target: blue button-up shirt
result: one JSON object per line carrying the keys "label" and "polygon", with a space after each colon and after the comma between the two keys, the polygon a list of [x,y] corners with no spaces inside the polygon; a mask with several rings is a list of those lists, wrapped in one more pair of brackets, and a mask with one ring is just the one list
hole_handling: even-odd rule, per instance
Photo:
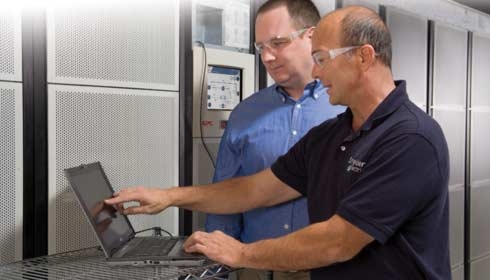
{"label": "blue button-up shirt", "polygon": [[[219,181],[234,177],[250,175],[269,167],[280,156],[284,154],[303,136],[313,127],[345,111],[344,107],[330,105],[325,89],[319,81],[314,81],[305,87],[304,94],[299,100],[295,100],[285,93],[283,89],[276,84],[257,92],[240,103],[232,112],[220,144],[215,172],[213,181]],[[220,230],[246,243],[268,238],[272,238],[284,235],[297,230],[309,224],[305,198],[301,198],[276,206],[252,210],[242,214],[228,215],[208,215],[206,223],[206,231]]]}

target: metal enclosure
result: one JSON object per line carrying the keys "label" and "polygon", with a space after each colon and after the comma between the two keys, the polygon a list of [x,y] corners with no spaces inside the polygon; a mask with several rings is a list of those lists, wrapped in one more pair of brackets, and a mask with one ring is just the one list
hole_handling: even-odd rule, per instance
{"label": "metal enclosure", "polygon": [[[177,0],[167,1],[132,1],[119,6],[101,2],[96,6],[80,3],[61,4],[47,9],[48,116],[48,212],[48,253],[52,254],[96,245],[96,239],[80,209],[63,174],[64,168],[100,160],[115,190],[125,186],[144,185],[163,188],[178,185],[179,115],[178,71],[179,5]],[[159,226],[175,234],[179,233],[178,224],[178,209],[170,208],[162,213],[152,216],[134,216],[129,218],[136,230]]]}
{"label": "metal enclosure", "polygon": [[386,7],[386,23],[391,32],[392,42],[392,71],[395,80],[402,79],[407,81],[407,91],[412,102],[416,104],[425,111],[427,111],[427,98],[428,48],[428,19],[392,7]]}
{"label": "metal enclosure", "polygon": [[22,145],[23,141],[22,136],[22,84],[18,83],[0,82],[0,190],[0,264],[22,259],[22,245],[23,228],[22,224],[23,210],[23,149]]}
{"label": "metal enclosure", "polygon": [[[450,152],[450,177],[449,181],[450,201],[450,242],[451,262],[453,273],[458,269],[462,269],[464,252],[463,250],[464,240],[464,188],[465,154],[466,116],[466,97],[467,31],[439,23],[435,23],[434,34],[434,61],[433,84],[433,104],[432,109],[434,118],[438,121],[444,131]],[[447,61],[451,61],[451,67],[447,66]]]}
{"label": "metal enclosure", "polygon": [[22,53],[21,40],[21,13],[20,9],[4,7],[0,11],[0,226],[0,265],[6,263],[22,259],[23,243],[22,244],[23,228],[22,220],[23,214],[23,141],[22,75],[21,57]]}
{"label": "metal enclosure", "polygon": [[[206,72],[208,65],[226,66],[241,69],[242,73],[242,100],[251,95],[254,91],[255,72],[254,55],[249,54],[216,49],[197,47],[193,47],[193,67],[194,71],[193,78],[193,115],[193,184],[206,184],[212,181],[214,170],[213,164],[216,160],[220,140],[224,130],[224,125],[227,121],[231,112],[230,110],[207,110],[207,77]],[[205,215],[203,213],[193,212],[193,230],[202,229],[204,228]]]}
{"label": "metal enclosure", "polygon": [[471,126],[471,173],[470,177],[471,187],[471,225],[470,248],[471,280],[482,280],[487,278],[490,273],[490,222],[488,215],[490,208],[490,175],[488,161],[490,157],[490,148],[487,141],[490,137],[490,79],[487,77],[490,72],[490,35],[479,34],[477,33],[473,35],[472,77],[471,82],[472,93],[470,106]]}

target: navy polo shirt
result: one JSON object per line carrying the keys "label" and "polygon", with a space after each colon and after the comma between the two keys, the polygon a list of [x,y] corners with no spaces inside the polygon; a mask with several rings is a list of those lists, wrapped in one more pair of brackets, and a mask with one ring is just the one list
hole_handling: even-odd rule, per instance
{"label": "navy polo shirt", "polygon": [[437,122],[420,109],[407,98],[405,81],[396,82],[396,87],[375,110],[358,131],[351,130],[352,114],[349,109],[335,119],[329,120],[314,128],[286,154],[278,159],[270,168],[279,179],[304,195],[308,197],[308,209],[311,223],[322,222],[337,214],[376,239],[350,260],[312,270],[311,279],[451,279],[449,252],[448,191],[449,161],[447,144],[441,129]]}

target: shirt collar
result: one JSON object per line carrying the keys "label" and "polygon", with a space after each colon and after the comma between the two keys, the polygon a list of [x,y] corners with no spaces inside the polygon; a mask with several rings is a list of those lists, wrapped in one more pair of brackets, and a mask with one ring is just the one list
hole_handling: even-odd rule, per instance
{"label": "shirt collar", "polygon": [[[306,85],[304,89],[303,96],[297,101],[300,102],[307,98],[307,97],[311,97],[312,99],[317,100],[321,97],[322,94],[326,94],[324,88],[322,84],[319,80],[316,79],[311,82],[307,84]],[[276,93],[280,94],[284,103],[289,99],[291,99],[284,89],[279,85],[275,84],[274,88]]]}
{"label": "shirt collar", "polygon": [[[364,123],[359,130],[348,138],[360,136],[359,135],[361,131],[368,131],[372,129],[382,122],[386,118],[399,108],[402,104],[409,100],[406,90],[406,83],[404,80],[395,81],[395,88],[377,107]],[[344,120],[350,127],[352,123],[352,111],[348,107],[344,116]]]}
{"label": "shirt collar", "polygon": [[361,128],[361,130],[369,130],[376,126],[400,107],[404,103],[408,100],[408,96],[406,90],[406,82],[402,80],[398,81],[395,81],[395,89],[382,101],[371,115],[366,121]]}

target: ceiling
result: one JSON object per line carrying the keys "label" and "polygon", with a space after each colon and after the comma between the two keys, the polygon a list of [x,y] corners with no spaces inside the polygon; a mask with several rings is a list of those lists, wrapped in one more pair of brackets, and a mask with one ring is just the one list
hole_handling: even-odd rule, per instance
{"label": "ceiling", "polygon": [[488,0],[452,0],[454,1],[473,8],[481,11],[490,15],[490,1]]}

